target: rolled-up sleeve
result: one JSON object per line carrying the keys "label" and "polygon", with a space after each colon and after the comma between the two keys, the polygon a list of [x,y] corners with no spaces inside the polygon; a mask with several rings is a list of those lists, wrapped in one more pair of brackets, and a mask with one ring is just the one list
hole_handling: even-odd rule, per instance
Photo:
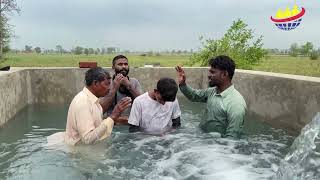
{"label": "rolled-up sleeve", "polygon": [[79,106],[76,110],[75,115],[75,121],[76,128],[79,134],[80,140],[81,138],[82,143],[87,144],[92,144],[99,140],[101,140],[110,136],[112,131],[114,122],[111,118],[108,118],[102,121],[102,123],[97,127],[95,127],[95,123],[94,116],[92,109],[85,104]]}
{"label": "rolled-up sleeve", "polygon": [[102,140],[110,136],[111,135],[114,124],[114,121],[110,118],[106,118],[108,119],[103,120],[101,124],[98,127],[93,130],[89,132],[82,138],[82,142],[85,144],[92,144],[100,140]]}

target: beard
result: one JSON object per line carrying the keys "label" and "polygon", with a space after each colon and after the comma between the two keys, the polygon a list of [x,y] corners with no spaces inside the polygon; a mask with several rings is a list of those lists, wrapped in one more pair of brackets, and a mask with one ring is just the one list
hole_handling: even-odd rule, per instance
{"label": "beard", "polygon": [[122,75],[126,77],[127,76],[129,72],[129,68],[127,69],[115,70],[116,75],[117,74],[121,73]]}
{"label": "beard", "polygon": [[208,83],[209,87],[213,87],[217,86],[217,83],[212,80],[208,80],[210,81]]}

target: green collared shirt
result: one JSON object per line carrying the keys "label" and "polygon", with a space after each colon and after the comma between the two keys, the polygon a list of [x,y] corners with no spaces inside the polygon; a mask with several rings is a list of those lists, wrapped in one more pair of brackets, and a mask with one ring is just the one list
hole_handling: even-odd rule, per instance
{"label": "green collared shirt", "polygon": [[218,95],[216,87],[199,90],[193,89],[187,85],[181,85],[180,88],[181,92],[190,100],[194,102],[205,102],[207,103],[205,116],[200,123],[200,128],[207,132],[218,132],[224,137],[230,137],[239,138],[242,133],[243,124],[246,111],[246,103],[242,95],[235,89],[233,85],[226,89]]}

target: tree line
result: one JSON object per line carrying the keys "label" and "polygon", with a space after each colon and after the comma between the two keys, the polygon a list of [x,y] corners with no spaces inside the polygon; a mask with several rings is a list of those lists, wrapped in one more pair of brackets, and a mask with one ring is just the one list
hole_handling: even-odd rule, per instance
{"label": "tree line", "polygon": [[303,56],[310,57],[310,59],[315,60],[319,58],[320,53],[320,49],[316,50],[311,42],[307,42],[304,44],[300,45],[297,43],[295,43],[291,44],[289,51],[289,55],[293,57]]}
{"label": "tree line", "polygon": [[187,50],[175,50],[151,51],[142,52],[144,51],[138,51],[120,50],[122,49],[116,47],[96,48],[87,48],[80,46],[76,46],[76,47],[69,50],[65,48],[64,49],[62,45],[56,45],[55,49],[45,49],[38,46],[34,47],[30,45],[25,45],[24,49],[20,50],[16,49],[17,50],[9,50],[13,53],[27,53],[48,54],[68,54],[83,55],[81,54],[87,55],[92,54],[99,55],[108,54],[123,53],[127,54],[131,53],[140,55],[141,56],[159,56],[164,54],[173,55],[189,55],[193,53],[193,49]]}
{"label": "tree line", "polygon": [[320,54],[320,48],[316,49],[314,45],[310,42],[306,42],[306,43],[300,45],[297,43],[292,43],[289,48],[290,49],[276,49],[278,48],[270,49],[266,49],[267,53],[273,55],[289,55],[293,57],[297,57],[300,56],[304,57],[308,57],[313,60],[315,60],[319,58]]}

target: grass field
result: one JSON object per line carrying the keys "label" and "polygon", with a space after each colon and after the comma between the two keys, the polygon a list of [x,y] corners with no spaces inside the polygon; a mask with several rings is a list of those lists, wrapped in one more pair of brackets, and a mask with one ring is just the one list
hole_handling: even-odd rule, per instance
{"label": "grass field", "polygon": [[[108,55],[72,55],[66,54],[62,55],[58,54],[43,55],[39,54],[8,54],[5,61],[0,61],[0,67],[8,65],[16,67],[77,67],[80,60],[81,61],[97,61],[99,66],[112,66],[112,59],[115,55],[114,54]],[[309,76],[320,77],[320,60],[311,60],[306,57],[295,57],[297,58],[286,56],[270,56],[264,59],[263,59],[261,63],[255,66],[254,66],[253,70],[257,70],[262,71],[283,73]],[[188,66],[189,55],[172,55],[150,56],[144,56],[129,54],[127,56],[129,60],[131,67],[140,67],[146,64],[159,63],[163,67],[172,67],[177,65],[181,65]]]}
{"label": "grass field", "polygon": [[[4,62],[0,63],[0,66],[9,65],[19,67],[77,67],[80,61],[97,61],[99,66],[112,66],[112,60],[115,54],[105,55],[82,55],[62,54],[64,55],[56,54],[43,55],[39,54],[9,54]],[[125,56],[127,56],[132,67],[140,67],[150,63],[160,63],[160,65],[166,67],[175,66],[178,64],[183,65],[181,64],[186,64],[189,59],[189,56],[183,55],[172,55],[150,56],[143,56],[130,54]]]}
{"label": "grass field", "polygon": [[267,58],[263,60],[260,64],[255,66],[253,70],[272,72],[291,74],[302,75],[309,76],[320,77],[320,59],[318,60],[311,60],[307,57],[300,57],[280,56],[272,56],[269,58]]}

